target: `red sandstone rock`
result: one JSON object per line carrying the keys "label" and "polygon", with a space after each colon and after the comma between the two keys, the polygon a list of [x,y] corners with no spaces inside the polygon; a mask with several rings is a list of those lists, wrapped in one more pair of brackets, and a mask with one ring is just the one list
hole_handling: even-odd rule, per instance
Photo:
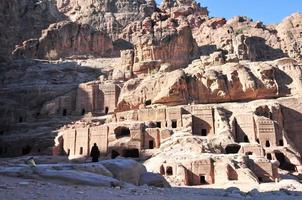
{"label": "red sandstone rock", "polygon": [[18,46],[13,52],[13,56],[20,56],[36,58],[51,59],[55,59],[77,55],[84,55],[103,56],[110,55],[113,48],[112,43],[109,37],[104,32],[96,31],[88,25],[82,25],[67,21],[63,21],[58,23],[50,25],[47,30],[43,30],[42,35],[39,39],[33,39],[23,42],[22,46]]}

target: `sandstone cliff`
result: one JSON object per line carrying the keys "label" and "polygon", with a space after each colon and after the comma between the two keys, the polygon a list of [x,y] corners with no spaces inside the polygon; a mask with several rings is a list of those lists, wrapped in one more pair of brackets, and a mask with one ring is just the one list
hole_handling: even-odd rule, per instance
{"label": "sandstone cliff", "polygon": [[58,59],[64,57],[82,55],[103,56],[107,56],[111,55],[113,48],[112,42],[108,35],[104,32],[98,31],[88,25],[83,25],[68,21],[63,21],[55,24],[51,24],[47,29],[43,30],[41,38],[27,40],[23,42],[22,46],[17,46],[17,48],[12,52],[14,56],[18,57],[22,56],[31,58],[50,59]]}

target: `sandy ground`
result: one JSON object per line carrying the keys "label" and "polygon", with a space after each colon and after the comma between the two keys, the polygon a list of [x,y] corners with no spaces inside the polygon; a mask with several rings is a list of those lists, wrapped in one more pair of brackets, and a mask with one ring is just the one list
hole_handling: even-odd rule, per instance
{"label": "sandy ground", "polygon": [[0,176],[0,200],[26,200],[30,199],[65,200],[69,199],[78,200],[88,199],[93,200],[93,199],[104,200],[151,200],[185,200],[189,199],[204,200],[226,200],[239,199],[272,200],[302,200],[302,193],[300,192],[278,191],[280,192],[251,192],[247,193],[233,192],[230,190],[203,188],[169,188],[165,189],[141,186],[143,187],[128,186],[127,188],[105,188],[77,185],[70,185],[53,182],[47,182],[43,180],[34,180]]}

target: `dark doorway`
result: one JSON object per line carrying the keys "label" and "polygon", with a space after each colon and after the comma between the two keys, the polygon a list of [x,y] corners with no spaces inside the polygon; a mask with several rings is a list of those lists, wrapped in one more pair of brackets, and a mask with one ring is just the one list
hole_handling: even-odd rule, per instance
{"label": "dark doorway", "polygon": [[81,112],[81,115],[85,115],[86,111],[84,108],[83,108]]}
{"label": "dark doorway", "polygon": [[284,142],[281,138],[281,140],[279,140],[279,146],[284,146]]}
{"label": "dark doorway", "polygon": [[149,149],[154,149],[154,141],[153,140],[149,140]]}
{"label": "dark doorway", "polygon": [[259,139],[256,139],[256,141],[259,145],[260,143]]}
{"label": "dark doorway", "polygon": [[152,103],[152,101],[150,100],[146,100],[145,102],[145,106],[151,105]]}
{"label": "dark doorway", "polygon": [[83,147],[80,147],[80,152],[79,152],[81,156],[83,153]]}
{"label": "dark doorway", "polygon": [[172,120],[172,128],[177,128],[177,121],[176,120]]}
{"label": "dark doorway", "polygon": [[124,137],[129,137],[130,135],[130,129],[126,127],[117,127],[114,131],[115,134],[117,139]]}
{"label": "dark doorway", "polygon": [[26,155],[30,153],[32,149],[29,145],[26,145],[26,146],[22,148],[22,155]]}
{"label": "dark doorway", "polygon": [[67,110],[65,109],[63,109],[63,111],[62,115],[65,116],[67,115]]}
{"label": "dark doorway", "polygon": [[161,122],[156,122],[156,126],[157,128],[161,128]]}
{"label": "dark doorway", "polygon": [[262,177],[258,177],[258,180],[260,183],[263,182],[263,178]]}
{"label": "dark doorway", "polygon": [[166,169],[166,175],[170,176],[173,175],[173,171],[172,167],[168,166]]}
{"label": "dark doorway", "polygon": [[200,175],[200,184],[202,185],[207,184],[206,177],[204,175]]}
{"label": "dark doorway", "polygon": [[232,145],[227,145],[225,149],[227,155],[228,154],[234,154],[238,153],[241,147],[240,145],[234,144],[230,144]]}
{"label": "dark doorway", "polygon": [[2,147],[0,147],[0,155],[2,155],[3,151]]}
{"label": "dark doorway", "polygon": [[272,156],[271,153],[267,153],[267,158],[268,160],[272,160]]}
{"label": "dark doorway", "polygon": [[246,152],[245,155],[253,155],[253,153],[251,152]]}
{"label": "dark doorway", "polygon": [[266,147],[270,147],[270,142],[267,140],[265,145]]}
{"label": "dark doorway", "polygon": [[123,150],[122,156],[126,158],[130,157],[131,158],[138,158],[139,156],[139,150],[137,149],[127,149]]}
{"label": "dark doorway", "polygon": [[160,174],[163,175],[165,174],[165,170],[163,166],[164,165],[161,165],[160,170]]}
{"label": "dark doorway", "polygon": [[19,123],[22,123],[23,121],[23,117],[19,117]]}
{"label": "dark doorway", "polygon": [[105,114],[108,114],[109,110],[109,108],[107,107],[105,107]]}
{"label": "dark doorway", "polygon": [[289,162],[286,158],[283,153],[275,153],[276,158],[280,163],[280,164],[279,168],[285,170],[286,170],[291,172],[296,171],[296,166]]}
{"label": "dark doorway", "polygon": [[114,159],[120,155],[117,151],[113,150],[111,152],[111,159]]}
{"label": "dark doorway", "polygon": [[248,135],[247,137],[245,134],[244,138],[244,142],[249,143]]}
{"label": "dark doorway", "polygon": [[201,136],[207,136],[207,129],[202,129],[201,132]]}

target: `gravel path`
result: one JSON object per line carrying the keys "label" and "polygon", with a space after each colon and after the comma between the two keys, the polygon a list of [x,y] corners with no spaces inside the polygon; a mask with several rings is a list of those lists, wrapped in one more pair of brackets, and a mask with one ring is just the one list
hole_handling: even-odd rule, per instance
{"label": "gravel path", "polygon": [[81,200],[88,199],[92,200],[96,199],[101,200],[186,200],[190,199],[203,200],[223,200],[244,199],[267,200],[302,200],[302,192],[291,192],[285,191],[261,193],[257,192],[245,193],[241,193],[237,190],[227,189],[229,190],[198,188],[176,188],[166,189],[147,187],[140,187],[130,186],[126,188],[103,188],[75,185],[69,185],[53,182],[46,182],[42,180],[34,180],[0,176],[0,200],[26,200],[31,199],[46,200],[68,200],[66,199]]}

